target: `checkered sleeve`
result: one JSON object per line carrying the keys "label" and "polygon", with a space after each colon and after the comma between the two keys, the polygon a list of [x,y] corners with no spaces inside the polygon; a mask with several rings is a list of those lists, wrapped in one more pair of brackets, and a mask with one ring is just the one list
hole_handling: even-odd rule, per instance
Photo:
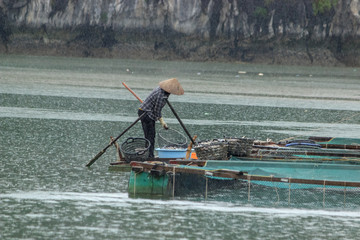
{"label": "checkered sleeve", "polygon": [[159,88],[160,90],[158,94],[157,93],[156,101],[154,106],[153,113],[155,117],[155,120],[159,120],[157,119],[161,118],[161,111],[165,104],[164,96],[164,92],[163,90]]}
{"label": "checkered sleeve", "polygon": [[160,87],[156,87],[151,93],[145,100],[140,107],[142,110],[146,111],[150,118],[156,121],[162,116],[161,113],[162,108],[165,106],[166,102],[164,98],[165,97],[166,97],[164,89],[163,91]]}

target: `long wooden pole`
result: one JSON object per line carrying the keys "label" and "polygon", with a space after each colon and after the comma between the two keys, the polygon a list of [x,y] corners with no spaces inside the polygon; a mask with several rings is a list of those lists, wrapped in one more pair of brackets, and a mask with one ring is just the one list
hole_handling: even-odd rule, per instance
{"label": "long wooden pole", "polygon": [[[185,159],[189,159],[190,157],[191,149],[192,151],[193,142],[190,142],[189,146],[188,147],[186,152],[186,156]],[[197,136],[196,134],[193,138],[193,141],[195,141],[197,137]]]}
{"label": "long wooden pole", "polygon": [[[119,156],[118,161],[118,162],[122,162],[126,161],[124,160],[120,150],[120,148],[117,142],[114,143],[117,153],[118,153],[118,158]],[[110,139],[112,140],[110,142],[114,140],[114,139],[111,135]]]}
{"label": "long wooden pole", "polygon": [[123,135],[139,121],[146,113],[144,113],[135,120],[137,121],[135,121],[127,128],[117,137],[112,141],[102,150],[92,159],[89,162],[86,166],[89,167],[99,158],[103,155],[108,148],[112,145]]}
{"label": "long wooden pole", "polygon": [[123,82],[122,81],[123,86],[129,90],[142,104],[143,100],[137,96],[137,94],[133,91]]}
{"label": "long wooden pole", "polygon": [[179,117],[174,109],[166,97],[165,99],[166,103],[168,104],[171,110],[177,119],[184,130],[193,144],[196,145],[195,141],[193,139],[188,131],[182,121]]}

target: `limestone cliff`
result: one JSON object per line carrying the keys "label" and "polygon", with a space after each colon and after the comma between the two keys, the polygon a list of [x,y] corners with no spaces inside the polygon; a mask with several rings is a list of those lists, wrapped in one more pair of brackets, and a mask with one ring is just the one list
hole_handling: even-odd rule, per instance
{"label": "limestone cliff", "polygon": [[[349,65],[360,65],[360,0],[354,0],[101,0],[0,0],[0,28],[11,24],[12,34],[7,45],[26,50],[26,46],[32,45],[39,51],[43,48],[54,54],[62,54],[53,48],[60,49],[65,54],[78,51],[78,55],[93,56],[127,57],[134,56],[159,59],[217,60],[280,63],[286,62],[298,63],[335,65],[341,63]],[[5,35],[10,31],[1,31],[3,42],[7,43]],[[27,33],[25,38],[19,28]]]}

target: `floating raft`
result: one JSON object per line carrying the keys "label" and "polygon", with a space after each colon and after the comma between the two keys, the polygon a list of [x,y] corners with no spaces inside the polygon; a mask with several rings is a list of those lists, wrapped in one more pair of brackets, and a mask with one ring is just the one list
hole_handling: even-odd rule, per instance
{"label": "floating raft", "polygon": [[327,148],[346,149],[359,149],[360,151],[360,139],[352,138],[342,138],[322,137],[309,137],[309,140],[313,140],[323,148]]}
{"label": "floating raft", "polygon": [[[221,140],[223,141],[211,141],[209,145],[201,144],[195,147],[196,153],[193,150],[191,159],[193,160],[198,158],[202,160],[227,160],[230,158],[238,158],[242,160],[280,161],[307,162],[343,162],[360,163],[360,139],[321,137],[309,137],[309,139],[301,140],[295,140],[275,143],[275,142],[254,141],[253,139],[240,138]],[[156,150],[166,154],[159,154],[159,157],[152,159],[146,159],[146,161],[161,161],[168,162],[175,159],[184,159],[185,149],[158,149]],[[121,161],[110,163],[109,170],[122,171],[130,171],[131,168],[129,162]],[[133,159],[136,161],[144,161],[144,159]]]}
{"label": "floating raft", "polygon": [[330,138],[312,138],[302,140],[295,140],[283,142],[255,142],[251,139],[218,140],[205,142],[194,147],[199,160],[175,160],[151,162],[131,162],[131,172],[129,182],[129,196],[144,196],[172,198],[179,197],[190,197],[229,201],[239,202],[243,204],[258,204],[262,206],[272,204],[301,207],[353,207],[358,208],[360,204],[360,139]]}
{"label": "floating raft", "polygon": [[[334,192],[338,197],[335,203],[360,205],[360,165],[345,163],[340,164],[336,163],[325,164],[289,162],[257,161],[250,161],[235,159],[227,161],[220,160],[198,161],[186,161],[180,160],[161,163],[131,162],[132,169],[129,182],[129,196],[147,196],[174,197],[203,195],[206,199],[211,195],[223,197],[227,195],[239,197],[249,201],[253,195],[262,200],[268,193],[279,202],[283,201],[289,204],[300,201],[293,195],[306,196],[300,191],[316,192],[315,203],[320,199],[325,203],[325,198],[334,197]],[[309,196],[299,202],[306,204],[309,200]]]}
{"label": "floating raft", "polygon": [[248,157],[261,160],[266,159],[283,160],[288,161],[293,160],[312,161],[316,162],[323,161],[348,161],[359,162],[360,156],[360,139],[336,138],[310,137],[309,139],[278,142],[279,143],[271,142],[267,142],[255,141],[251,153]]}

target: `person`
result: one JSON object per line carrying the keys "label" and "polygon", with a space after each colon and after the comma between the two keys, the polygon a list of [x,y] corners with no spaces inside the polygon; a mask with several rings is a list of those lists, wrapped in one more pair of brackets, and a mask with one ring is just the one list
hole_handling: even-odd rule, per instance
{"label": "person", "polygon": [[161,112],[166,103],[166,99],[172,94],[179,95],[183,95],[184,91],[182,87],[176,78],[172,78],[164,81],[159,82],[159,86],[155,88],[139,107],[138,114],[140,116],[145,112],[147,113],[142,117],[141,122],[144,133],[145,138],[149,140],[150,142],[149,154],[149,158],[154,158],[155,134],[155,122],[159,120],[163,128],[168,129],[168,127],[163,118]]}

